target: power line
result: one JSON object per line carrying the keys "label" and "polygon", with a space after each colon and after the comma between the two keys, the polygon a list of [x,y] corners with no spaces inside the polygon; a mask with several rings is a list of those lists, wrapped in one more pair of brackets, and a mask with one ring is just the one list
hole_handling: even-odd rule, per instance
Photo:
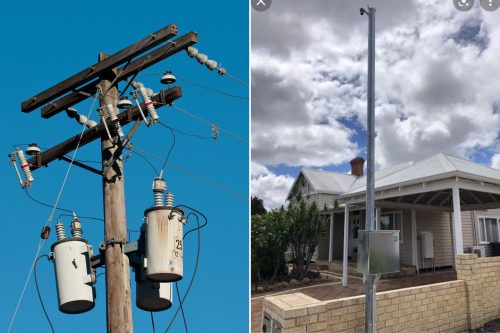
{"label": "power line", "polygon": [[[182,316],[185,329],[186,333],[188,333],[187,322],[186,324],[186,319],[182,303],[182,301],[179,306],[180,307]],[[178,284],[179,283],[175,282],[175,286],[176,290],[177,298],[180,299],[180,295],[179,291]]]}
{"label": "power line", "polygon": [[224,75],[225,75],[231,79],[247,87],[249,87],[248,83],[245,82],[230,74],[226,72]]}
{"label": "power line", "polygon": [[[205,223],[202,225],[201,226],[199,225],[195,228],[192,229],[188,231],[183,235],[183,239],[187,237],[188,234],[194,231],[201,229],[207,225],[208,224],[208,220],[205,219]],[[192,213],[189,213],[186,218],[188,220],[191,215],[196,215]]]}
{"label": "power line", "polygon": [[[171,162],[167,162],[167,164],[180,171],[200,180],[204,182],[209,185],[217,188],[233,195],[239,198],[244,201],[246,201],[249,199],[247,197],[226,187],[201,176],[192,171],[179,166]],[[135,150],[139,150],[153,158],[163,162],[164,160],[156,155],[151,153],[144,149],[136,146],[132,146],[135,148],[129,147],[126,148],[135,154],[139,154]],[[143,155],[142,157],[147,160]],[[152,163],[149,160],[148,163]]]}
{"label": "power line", "polygon": [[155,327],[154,316],[153,318],[153,313],[154,312],[150,311],[151,321],[152,325],[153,333],[156,333]]}
{"label": "power line", "polygon": [[175,133],[171,128],[165,125],[161,122],[159,122],[160,125],[166,128],[171,132],[173,139],[172,143],[169,149],[166,157],[162,165],[161,172],[163,171],[167,163],[172,151],[174,147],[176,142],[176,138]]}
{"label": "power line", "polygon": [[[178,306],[176,311],[174,315],[164,333],[167,333],[173,323],[187,296],[191,288],[195,278],[198,266],[200,254],[201,246],[201,239],[200,228],[198,228],[197,249],[197,254],[194,268],[192,276],[190,282],[186,291],[183,297],[180,301],[180,305]],[[175,207],[184,207],[190,209],[195,212],[201,215],[206,221],[205,226],[208,222],[206,216],[202,213],[195,209],[186,205],[178,205]],[[197,215],[193,214],[195,216],[198,227],[200,227],[199,219]],[[184,235],[183,240],[186,239]]]}
{"label": "power line", "polygon": [[249,100],[249,98],[245,96],[234,95],[218,89],[214,88],[198,83],[188,80],[181,78],[178,75],[177,78],[181,81],[203,89],[221,94],[226,96],[229,97],[242,100]]}
{"label": "power line", "polygon": [[[95,217],[85,216],[76,216],[80,219],[88,219],[93,220],[104,221],[104,219]],[[73,215],[67,214],[60,214],[58,217],[59,220],[60,218],[60,217],[64,216],[69,217],[73,217]]]}
{"label": "power line", "polygon": [[[28,188],[26,187],[24,190],[24,191],[28,197],[29,198],[36,203],[40,204],[40,205],[50,208],[54,209],[52,208],[56,207],[49,204],[42,202],[36,199],[28,192]],[[58,210],[67,212],[72,213],[72,211],[67,209],[61,208],[55,208]]]}
{"label": "power line", "polygon": [[[249,100],[249,97],[245,96],[237,95],[232,94],[220,89],[211,87],[207,85],[185,79],[176,75],[176,79],[183,82],[203,89],[223,95],[229,97],[241,100]],[[151,73],[147,74],[142,74],[145,76],[162,76],[162,74],[154,73]],[[248,85],[242,81],[241,81],[244,85],[248,87]]]}
{"label": "power line", "polygon": [[205,140],[213,140],[213,137],[211,136],[203,136],[196,134],[191,133],[180,130],[179,129],[168,125],[160,121],[158,121],[158,123],[165,127],[170,129],[181,134],[188,136],[194,137]]}
{"label": "power line", "polygon": [[44,255],[39,256],[36,260],[34,266],[34,276],[36,288],[39,300],[46,318],[50,326],[53,333],[55,333],[55,330],[49,317],[46,309],[43,302],[38,283],[37,274],[37,264],[40,259],[44,257],[48,257],[46,258],[49,259],[49,256],[44,254]]}
{"label": "power line", "polygon": [[137,148],[136,146],[132,146],[132,144],[130,144],[125,148],[129,151],[132,152],[142,158],[153,170],[158,177],[159,175],[159,173],[155,166],[152,164],[150,160],[143,155],[139,153],[132,148],[133,147]]}
{"label": "power line", "polygon": [[[173,105],[173,109],[174,108],[184,113],[200,122],[210,126],[213,126],[214,124],[202,118],[191,113],[184,109],[177,106],[178,105]],[[238,140],[248,144],[249,142],[248,140],[243,138],[224,129],[218,126],[217,126],[219,130]]]}
{"label": "power line", "polygon": [[[74,151],[73,156],[67,170],[57,197],[51,213],[49,217],[44,226],[51,226],[55,212],[61,196],[62,194],[72,166],[80,145],[83,134],[87,127],[83,124],[81,133],[78,142]],[[40,241],[32,263],[26,280],[19,299],[17,304],[13,315],[11,319],[7,333],[10,333],[11,330],[24,295],[38,256],[46,240],[47,239],[41,239]],[[87,118],[90,118],[99,92],[97,92],[94,96],[92,104],[87,115]]]}

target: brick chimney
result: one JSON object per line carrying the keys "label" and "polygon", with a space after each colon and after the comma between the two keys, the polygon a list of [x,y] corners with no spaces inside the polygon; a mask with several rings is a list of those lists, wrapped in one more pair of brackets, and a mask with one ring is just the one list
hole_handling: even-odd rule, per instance
{"label": "brick chimney", "polygon": [[351,174],[360,177],[358,176],[363,176],[363,169],[365,160],[361,157],[356,157],[350,161],[351,169]]}

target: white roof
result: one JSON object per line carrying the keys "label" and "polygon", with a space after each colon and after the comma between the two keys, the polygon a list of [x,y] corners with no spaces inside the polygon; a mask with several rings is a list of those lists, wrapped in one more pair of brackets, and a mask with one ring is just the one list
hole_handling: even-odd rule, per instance
{"label": "white roof", "polygon": [[[396,167],[392,170],[388,169],[376,172],[375,175],[375,188],[379,189],[395,187],[403,185],[456,176],[496,183],[500,183],[500,170],[495,169],[480,165],[462,158],[461,158],[440,153],[423,160],[415,163],[411,162],[404,163]],[[366,176],[361,176],[356,181],[344,195],[357,194],[366,191]]]}
{"label": "white roof", "polygon": [[349,190],[353,183],[357,177],[353,175],[349,174],[345,174],[327,171],[315,170],[302,170],[301,172],[307,180],[313,187],[317,193],[338,194],[344,193]]}
{"label": "white roof", "polygon": [[[499,184],[500,184],[500,170],[487,167],[461,158],[440,153],[421,161],[415,162],[407,162],[375,172],[375,187],[377,190],[387,188],[392,188],[410,184],[434,180],[442,179],[455,176]],[[364,193],[366,189],[366,175],[359,177],[349,174],[344,174],[335,172],[316,170],[302,170],[301,173],[314,189],[316,193],[336,194],[340,194],[345,197],[354,194]]]}

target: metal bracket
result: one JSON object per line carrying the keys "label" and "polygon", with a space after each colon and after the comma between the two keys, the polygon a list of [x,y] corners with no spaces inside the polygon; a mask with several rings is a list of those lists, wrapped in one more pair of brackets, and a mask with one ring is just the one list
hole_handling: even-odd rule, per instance
{"label": "metal bracket", "polygon": [[139,252],[139,245],[138,241],[136,241],[132,242],[124,243],[122,247],[122,252],[125,254],[131,254]]}
{"label": "metal bracket", "polygon": [[98,269],[96,268],[100,267],[104,266],[104,256],[103,254],[99,254],[90,258],[90,264],[93,269]]}
{"label": "metal bracket", "polygon": [[90,260],[90,264],[93,269],[104,266],[105,264],[105,249],[113,246],[116,244],[120,244],[122,249],[122,253],[126,254],[129,257],[131,266],[137,266],[140,262],[140,256],[144,253],[144,249],[140,245],[138,241],[131,242],[121,241],[115,241],[114,239],[108,240],[110,241],[100,243],[99,248],[99,254],[91,257]]}
{"label": "metal bracket", "polygon": [[59,157],[59,160],[67,161],[66,162],[74,164],[74,165],[91,172],[96,174],[101,175],[101,171],[92,167],[89,166],[83,163],[79,162],[75,160],[74,159],[72,163],[72,160],[64,156]]}
{"label": "metal bracket", "polygon": [[139,118],[140,119],[137,119],[133,126],[127,134],[123,141],[120,142],[120,144],[113,154],[113,156],[109,159],[107,163],[103,169],[99,174],[102,175],[106,175],[106,174],[108,170],[115,162],[121,155],[121,154],[123,150],[128,144],[135,133],[143,121]]}
{"label": "metal bracket", "polygon": [[119,244],[123,249],[124,244],[128,243],[124,240],[120,241],[118,241],[113,238],[105,242],[100,244],[100,249],[103,245],[104,243],[104,248],[106,249],[110,247],[112,247],[117,244]]}

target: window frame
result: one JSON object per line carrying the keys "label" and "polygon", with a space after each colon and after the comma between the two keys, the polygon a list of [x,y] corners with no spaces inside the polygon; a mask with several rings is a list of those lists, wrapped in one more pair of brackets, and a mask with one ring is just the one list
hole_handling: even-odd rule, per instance
{"label": "window frame", "polygon": [[[478,224],[477,228],[478,234],[477,240],[480,245],[487,245],[493,243],[490,241],[488,241],[488,235],[486,225],[486,219],[489,219],[496,220],[497,227],[497,231],[498,235],[497,236],[500,242],[500,217],[479,216],[478,216],[477,220]],[[484,233],[485,238],[484,242],[481,238],[481,223],[482,225],[483,231]]]}
{"label": "window frame", "polygon": [[[400,232],[399,238],[400,244],[403,244],[404,242],[403,231],[403,217],[404,215],[402,210],[399,210],[395,211],[381,212],[380,217],[381,220],[383,215],[393,215],[394,224],[396,224],[396,221],[395,217],[398,213],[400,216],[400,229],[391,229],[394,230],[399,230]],[[379,230],[388,230],[386,229],[382,229],[382,224],[380,220],[378,224],[379,224],[380,228]],[[396,225],[394,226],[397,227]]]}

